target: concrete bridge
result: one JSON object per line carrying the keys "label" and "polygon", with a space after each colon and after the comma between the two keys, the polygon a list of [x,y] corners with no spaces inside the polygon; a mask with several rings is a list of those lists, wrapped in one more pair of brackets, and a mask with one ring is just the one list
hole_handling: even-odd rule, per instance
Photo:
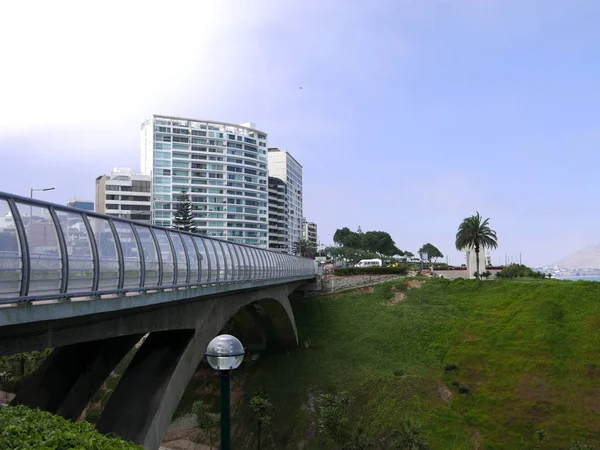
{"label": "concrete bridge", "polygon": [[315,278],[317,270],[314,261],[258,248],[70,208],[0,192],[0,355],[50,348],[54,349],[40,369],[27,380],[12,402],[46,410],[76,421],[90,400],[123,357],[144,338],[98,421],[97,428],[104,433],[113,433],[151,449],[157,449],[183,393],[202,358],[208,342],[225,328],[237,334],[249,351],[265,349],[268,335],[274,335],[281,349],[297,347],[297,334],[288,295],[307,281]]}

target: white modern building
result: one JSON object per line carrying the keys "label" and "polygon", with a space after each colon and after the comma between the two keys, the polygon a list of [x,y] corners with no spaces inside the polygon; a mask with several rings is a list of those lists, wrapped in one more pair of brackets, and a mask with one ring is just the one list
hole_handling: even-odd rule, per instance
{"label": "white modern building", "polygon": [[287,227],[288,233],[287,252],[292,254],[293,244],[302,238],[303,229],[303,198],[302,175],[302,167],[290,153],[276,148],[268,148],[268,168],[270,177],[278,178],[286,183],[287,189],[286,195],[287,199],[288,221]]}
{"label": "white modern building", "polygon": [[171,227],[178,196],[183,191],[189,195],[197,228],[202,233],[235,242],[266,248],[268,244],[268,214],[267,133],[257,130],[253,123],[239,124],[156,115],[142,123],[141,130],[141,171],[152,177],[152,220],[154,224]]}
{"label": "white modern building", "polygon": [[151,176],[134,172],[130,168],[122,167],[116,167],[111,171],[110,175],[103,175],[96,178],[96,193],[95,206],[97,212],[146,223],[151,223]]}

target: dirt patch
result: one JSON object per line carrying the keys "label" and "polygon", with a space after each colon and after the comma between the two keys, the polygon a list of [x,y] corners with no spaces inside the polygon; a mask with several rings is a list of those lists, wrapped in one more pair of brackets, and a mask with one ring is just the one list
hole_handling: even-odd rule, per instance
{"label": "dirt patch", "polygon": [[526,374],[521,379],[517,388],[517,394],[521,400],[545,401],[551,393],[551,385],[547,381],[540,377]]}
{"label": "dirt patch", "polygon": [[423,286],[424,282],[419,280],[410,280],[407,285],[409,290],[410,289],[415,288],[419,288]]}
{"label": "dirt patch", "polygon": [[437,387],[436,391],[438,396],[443,400],[447,402],[449,402],[452,398],[452,393],[448,387],[443,385]]}
{"label": "dirt patch", "polygon": [[[389,303],[390,304],[396,304],[404,300],[406,294],[405,291],[397,289],[397,287],[393,285],[392,290],[393,296]],[[419,280],[411,280],[408,281],[406,290],[423,287],[423,282]]]}
{"label": "dirt patch", "polygon": [[471,441],[473,446],[473,450],[479,450],[481,447],[482,441],[482,437],[480,432],[476,428],[472,428],[471,431]]}
{"label": "dirt patch", "polygon": [[397,290],[395,286],[392,289],[393,295],[392,299],[388,302],[391,304],[396,304],[404,300],[405,296],[405,292]]}

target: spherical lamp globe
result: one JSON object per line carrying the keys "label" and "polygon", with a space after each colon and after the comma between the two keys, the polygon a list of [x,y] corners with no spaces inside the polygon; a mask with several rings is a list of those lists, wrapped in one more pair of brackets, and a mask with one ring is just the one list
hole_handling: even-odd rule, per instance
{"label": "spherical lamp globe", "polygon": [[234,336],[225,334],[215,337],[208,345],[206,351],[206,355],[208,362],[213,369],[221,371],[233,370],[240,366],[243,360],[245,352],[242,343]]}

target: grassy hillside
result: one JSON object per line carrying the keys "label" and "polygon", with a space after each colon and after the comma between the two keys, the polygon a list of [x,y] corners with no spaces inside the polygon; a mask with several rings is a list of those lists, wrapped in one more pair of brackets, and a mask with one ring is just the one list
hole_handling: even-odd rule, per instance
{"label": "grassy hillside", "polygon": [[[319,393],[346,391],[351,395],[350,422],[354,430],[361,430],[368,441],[381,444],[392,430],[401,428],[407,418],[422,424],[421,433],[432,449],[483,449],[570,448],[575,440],[596,445],[600,444],[600,283],[539,280],[477,282],[473,280],[431,280],[419,289],[408,290],[403,301],[392,304],[389,299],[406,288],[407,281],[390,282],[371,291],[363,290],[295,302],[294,308],[302,346],[291,354],[267,355],[254,363],[245,364],[234,381],[234,398],[240,398],[233,421],[235,448],[253,448],[254,423],[246,403],[258,391],[266,392],[275,408],[272,436],[277,448],[325,448],[333,444],[320,442],[316,428],[315,400]],[[190,387],[181,407],[186,410],[196,392],[208,392],[200,384],[216,381],[211,377],[199,377]]]}

